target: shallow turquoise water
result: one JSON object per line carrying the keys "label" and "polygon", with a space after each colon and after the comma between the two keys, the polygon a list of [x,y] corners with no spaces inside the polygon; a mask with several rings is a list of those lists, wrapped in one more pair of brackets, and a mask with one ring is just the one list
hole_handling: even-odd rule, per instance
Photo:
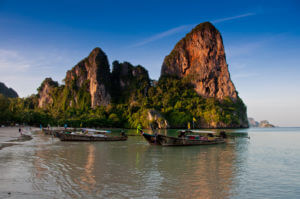
{"label": "shallow turquoise water", "polygon": [[[23,144],[5,148],[0,151],[0,198],[300,198],[300,128],[285,128],[263,129],[238,129],[233,132],[248,133],[250,139],[243,137],[238,137],[229,140],[226,144],[211,146],[167,147],[151,146],[140,136],[129,137],[127,142],[61,142],[57,139],[38,134],[33,134],[34,139]],[[174,134],[174,130],[167,133]]]}

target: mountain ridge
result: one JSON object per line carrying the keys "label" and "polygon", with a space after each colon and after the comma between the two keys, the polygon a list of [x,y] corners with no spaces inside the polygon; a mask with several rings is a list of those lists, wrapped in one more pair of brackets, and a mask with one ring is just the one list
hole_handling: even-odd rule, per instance
{"label": "mountain ridge", "polygon": [[4,95],[6,97],[13,98],[17,98],[18,96],[17,92],[13,89],[12,88],[8,88],[4,83],[0,82],[0,94]]}
{"label": "mountain ridge", "polygon": [[12,118],[18,122],[35,123],[61,125],[66,123],[70,126],[79,127],[109,127],[134,128],[140,123],[145,129],[154,126],[161,128],[187,128],[192,121],[197,128],[248,128],[247,108],[239,96],[230,78],[221,35],[217,29],[210,23],[206,22],[198,25],[184,38],[177,43],[172,51],[165,59],[162,65],[162,73],[158,81],[151,80],[147,71],[144,67],[139,65],[135,66],[128,62],[113,61],[111,69],[107,55],[101,48],[97,47],[92,50],[87,57],[78,62],[74,67],[67,71],[64,80],[64,84],[59,84],[50,78],[46,78],[38,89],[38,94],[25,98],[11,101]]}

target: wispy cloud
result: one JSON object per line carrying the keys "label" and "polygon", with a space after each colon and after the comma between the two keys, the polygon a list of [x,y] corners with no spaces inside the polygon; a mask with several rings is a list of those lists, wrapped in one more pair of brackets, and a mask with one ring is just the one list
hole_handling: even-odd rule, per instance
{"label": "wispy cloud", "polygon": [[[142,41],[132,45],[131,47],[139,47],[147,44],[158,40],[175,34],[181,32],[189,30],[193,27],[197,25],[198,24],[190,24],[188,25],[182,25],[168,30],[154,35],[143,40]],[[237,19],[252,16],[256,14],[254,13],[247,13],[241,15],[229,17],[213,20],[212,23],[220,23],[225,21],[229,21]]]}
{"label": "wispy cloud", "polygon": [[236,16],[223,18],[211,21],[213,22],[211,23],[218,23],[226,21],[229,21],[237,19],[251,16],[256,15],[256,13],[248,13],[244,14]]}
{"label": "wispy cloud", "polygon": [[163,38],[180,32],[187,30],[194,26],[195,25],[181,25],[183,26],[176,27],[163,32],[157,34],[145,39],[144,40],[133,45],[131,46],[134,47],[142,46],[149,43]]}
{"label": "wispy cloud", "polygon": [[24,59],[17,51],[2,49],[0,49],[0,69],[2,74],[4,74],[4,72],[8,72],[12,73],[19,72],[25,72],[23,71],[29,68],[29,65]]}
{"label": "wispy cloud", "polygon": [[54,49],[43,50],[25,51],[18,49],[19,50],[4,49],[0,49],[0,82],[4,82],[8,86],[14,89],[18,92],[19,96],[24,97],[36,92],[36,89],[40,84],[45,77],[51,76],[58,80],[62,79],[65,74],[65,66],[72,67],[72,60],[69,54],[62,51],[58,51],[58,52]]}
{"label": "wispy cloud", "polygon": [[244,56],[248,56],[252,53],[257,54],[259,50],[263,49],[264,47],[273,43],[280,40],[281,41],[287,37],[285,34],[274,34],[271,36],[267,36],[257,37],[252,39],[248,39],[247,42],[241,42],[233,44],[232,43],[228,43],[228,45],[226,45],[226,52],[227,58],[231,59],[234,58]]}
{"label": "wispy cloud", "polygon": [[267,40],[260,40],[258,41],[253,41],[246,43],[241,43],[237,45],[233,45],[229,44],[226,49],[227,55],[227,57],[231,59],[231,58],[243,56],[247,56],[247,55],[256,51],[260,48],[264,46],[265,43],[267,43]]}

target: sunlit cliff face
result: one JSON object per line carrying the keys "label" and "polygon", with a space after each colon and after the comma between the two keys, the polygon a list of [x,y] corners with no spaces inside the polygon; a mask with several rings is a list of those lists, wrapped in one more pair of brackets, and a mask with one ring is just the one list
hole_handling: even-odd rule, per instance
{"label": "sunlit cliff face", "polygon": [[165,59],[161,71],[161,76],[169,75],[184,78],[190,78],[191,82],[195,87],[196,92],[200,95],[206,97],[212,97],[223,100],[226,96],[234,100],[237,98],[237,93],[234,85],[231,80],[228,70],[222,38],[220,33],[209,21],[204,23],[200,24],[191,31],[187,36],[177,43],[172,52]]}
{"label": "sunlit cliff face", "polygon": [[78,88],[82,88],[87,89],[84,91],[89,92],[91,98],[91,107],[93,108],[97,106],[105,106],[109,104],[111,99],[110,92],[109,94],[108,88],[110,73],[109,65],[107,57],[103,51],[99,48],[95,48],[88,57],[83,60],[73,67],[73,69],[68,71],[66,77],[66,85],[71,86],[74,82]]}

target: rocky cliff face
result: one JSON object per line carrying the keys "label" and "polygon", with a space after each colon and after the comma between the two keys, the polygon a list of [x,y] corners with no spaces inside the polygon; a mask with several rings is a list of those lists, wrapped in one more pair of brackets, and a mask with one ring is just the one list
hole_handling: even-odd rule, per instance
{"label": "rocky cliff face", "polygon": [[38,89],[38,107],[40,108],[44,108],[53,104],[53,93],[54,89],[58,87],[58,82],[52,80],[52,78],[46,78],[42,83],[40,87]]}
{"label": "rocky cliff face", "polygon": [[237,93],[235,87],[230,78],[228,70],[222,38],[220,33],[210,22],[206,22],[200,24],[197,26],[181,40],[177,43],[175,47],[169,55],[165,57],[161,71],[161,76],[175,76],[183,78],[190,78],[191,82],[194,86],[197,93],[202,96],[216,98],[221,100],[227,96],[235,100],[237,97]]}
{"label": "rocky cliff face", "polygon": [[118,61],[114,61],[113,64],[113,68],[111,76],[112,86],[112,95],[114,99],[113,101],[116,102],[127,102],[129,98],[136,94],[137,90],[140,90],[143,95],[146,96],[147,90],[150,86],[150,79],[148,73],[146,69],[139,65],[138,66],[134,66],[128,62],[119,63]]}
{"label": "rocky cliff face", "polygon": [[[145,97],[150,84],[150,79],[147,70],[140,65],[136,66],[131,65],[129,62],[120,63],[117,61],[113,62],[113,69],[111,74],[109,64],[106,54],[99,48],[94,48],[87,58],[81,61],[66,73],[65,81],[65,85],[58,86],[58,83],[53,81],[51,78],[46,78],[38,90],[39,98],[39,107],[44,108],[52,104],[65,110],[69,107],[80,108],[80,109],[90,107],[94,108],[98,106],[106,106],[112,102],[117,103],[124,103],[128,102],[129,98],[135,96],[142,92]],[[53,88],[58,87],[56,90]]]}
{"label": "rocky cliff face", "polygon": [[18,96],[17,92],[11,88],[8,88],[4,83],[0,82],[0,94],[1,94],[7,97],[13,98],[17,98]]}
{"label": "rocky cliff face", "polygon": [[[38,90],[38,107],[43,108],[50,108],[62,118],[74,117],[75,121],[84,113],[89,112],[91,108],[110,105],[106,109],[100,108],[95,111],[99,116],[96,121],[107,122],[106,115],[109,115],[109,121],[117,125],[123,124],[125,126],[135,127],[139,121],[146,128],[150,122],[159,128],[177,127],[184,128],[195,117],[199,128],[235,128],[248,127],[246,107],[238,95],[230,78],[221,36],[219,32],[209,23],[205,23],[198,26],[175,46],[174,50],[165,59],[162,67],[160,80],[156,82],[150,80],[147,70],[140,65],[134,66],[127,62],[121,63],[117,61],[113,62],[113,69],[110,73],[109,63],[106,55],[100,48],[96,48],[84,59],[67,72],[64,85],[59,85],[50,78],[46,79]],[[93,120],[87,118],[86,122],[94,125],[94,115],[90,115]]]}
{"label": "rocky cliff face", "polygon": [[[167,120],[163,117],[162,116],[158,111],[151,109],[149,110],[148,110],[147,114],[148,118],[147,118],[149,122],[152,126],[153,128],[164,129],[168,128],[170,127]],[[151,126],[148,127],[151,128]]]}
{"label": "rocky cliff face", "polygon": [[90,94],[91,98],[91,107],[93,108],[97,106],[105,106],[109,104],[111,100],[110,89],[110,70],[108,60],[106,54],[99,48],[95,48],[90,54],[89,56],[80,62],[70,70],[67,73],[65,80],[66,86],[74,90],[79,89],[85,89]]}

